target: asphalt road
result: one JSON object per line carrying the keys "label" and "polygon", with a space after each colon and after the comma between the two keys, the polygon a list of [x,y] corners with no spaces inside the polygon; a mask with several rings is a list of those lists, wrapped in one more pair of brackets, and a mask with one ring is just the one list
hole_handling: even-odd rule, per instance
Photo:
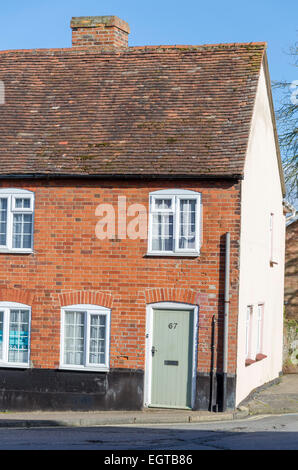
{"label": "asphalt road", "polygon": [[231,450],[289,450],[298,449],[298,413],[289,415],[260,417],[255,417],[243,420],[213,423],[199,423],[164,425],[148,425],[108,426],[88,428],[40,428],[22,429],[0,428],[0,450],[7,450],[133,450],[214,450],[218,449]]}

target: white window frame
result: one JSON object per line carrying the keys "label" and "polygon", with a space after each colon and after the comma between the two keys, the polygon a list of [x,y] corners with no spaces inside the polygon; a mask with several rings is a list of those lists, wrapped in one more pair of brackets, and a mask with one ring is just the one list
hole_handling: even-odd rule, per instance
{"label": "white window frame", "polygon": [[[30,191],[21,189],[0,189],[0,199],[7,199],[7,215],[6,238],[6,245],[0,245],[0,253],[32,253],[34,241],[33,237],[34,231],[34,193]],[[32,225],[31,238],[32,242],[30,248],[13,248],[13,214],[32,214]],[[20,198],[30,199],[30,208],[16,208],[16,199]]]}
{"label": "white window frame", "polygon": [[251,359],[252,351],[251,352],[252,343],[251,345],[252,335],[253,315],[253,305],[248,305],[246,308],[246,317],[245,344],[245,358],[247,359]]}
{"label": "white window frame", "polygon": [[[31,307],[25,304],[13,302],[0,301],[0,312],[4,311],[3,328],[3,357],[0,361],[0,367],[17,368],[30,368],[30,355],[31,333]],[[28,339],[28,362],[8,362],[9,342],[9,331],[10,311],[15,309],[23,309],[29,311]]]}
{"label": "white window frame", "polygon": [[275,237],[275,215],[272,211],[270,214],[270,265],[273,266],[277,263],[275,247],[275,242],[276,244]]}
{"label": "white window frame", "polygon": [[256,348],[256,354],[263,354],[263,340],[264,320],[264,303],[260,303],[257,307],[257,327]]}
{"label": "white window frame", "polygon": [[[110,357],[110,332],[111,310],[105,307],[87,304],[78,304],[76,305],[64,306],[61,310],[61,322],[60,345],[60,369],[95,371],[109,371]],[[83,312],[84,314],[84,364],[80,365],[66,364],[64,361],[64,342],[65,320],[65,313],[69,311]],[[90,325],[90,316],[94,314],[106,315],[106,325],[105,348],[105,353],[106,363],[95,366],[89,362]]]}
{"label": "white window frame", "polygon": [[[161,256],[199,256],[201,243],[201,230],[202,220],[201,193],[188,190],[173,189],[171,190],[161,190],[150,193],[149,204],[149,216],[148,239],[148,255]],[[195,249],[183,248],[179,248],[179,237],[180,219],[181,215],[180,210],[180,201],[184,199],[195,200],[196,202],[196,217],[195,240]],[[171,251],[153,250],[152,245],[153,240],[152,236],[153,224],[153,215],[159,213],[168,213],[173,215],[173,237],[174,249]],[[155,209],[155,201],[158,199],[172,199],[172,204],[170,209]]]}

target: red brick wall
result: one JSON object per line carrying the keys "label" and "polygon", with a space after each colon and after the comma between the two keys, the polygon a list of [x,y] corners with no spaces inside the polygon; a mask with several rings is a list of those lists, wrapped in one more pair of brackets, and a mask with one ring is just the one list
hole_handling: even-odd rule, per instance
{"label": "red brick wall", "polygon": [[74,28],[72,34],[72,46],[103,46],[124,47],[128,47],[128,34],[124,31],[113,26],[106,27],[105,25],[100,25],[95,27],[85,28]]}
{"label": "red brick wall", "polygon": [[[35,214],[34,255],[0,254],[1,263],[0,280],[0,299],[10,301],[30,300],[32,307],[31,358],[34,368],[57,368],[59,364],[60,332],[60,305],[86,302],[102,304],[112,308],[111,337],[111,367],[144,369],[145,324],[145,303],[157,300],[174,300],[199,304],[198,370],[209,373],[211,352],[210,347],[212,314],[218,317],[218,349],[217,366],[220,371],[221,364],[224,281],[224,235],[229,230],[231,234],[231,288],[229,350],[229,373],[235,373],[238,293],[238,261],[240,218],[240,185],[229,182],[216,182],[208,183],[184,181],[166,183],[152,182],[80,181],[66,181],[2,182],[1,187],[12,187],[24,188],[35,192]],[[127,204],[138,203],[148,206],[150,192],[166,188],[180,188],[202,192],[203,214],[203,244],[199,258],[147,257],[147,240],[98,240],[95,235],[95,226],[99,219],[94,212],[99,203],[112,203],[117,209],[118,195],[127,196]]]}

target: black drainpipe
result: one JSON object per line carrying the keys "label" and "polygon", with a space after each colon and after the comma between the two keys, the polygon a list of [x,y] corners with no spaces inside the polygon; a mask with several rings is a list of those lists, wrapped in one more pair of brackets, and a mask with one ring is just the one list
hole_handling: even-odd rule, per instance
{"label": "black drainpipe", "polygon": [[216,403],[214,403],[215,391],[214,392],[215,380],[215,369],[214,365],[215,359],[215,336],[216,320],[215,315],[213,315],[212,319],[212,323],[211,344],[211,365],[210,380],[210,398],[209,411],[218,411]]}
{"label": "black drainpipe", "polygon": [[230,234],[228,231],[226,234],[226,242],[225,265],[225,286],[224,309],[224,328],[223,335],[224,333],[223,344],[223,386],[222,407],[222,411],[225,411],[227,407],[227,381],[228,359],[228,339],[229,317],[229,306],[230,298],[229,300],[230,270]]}

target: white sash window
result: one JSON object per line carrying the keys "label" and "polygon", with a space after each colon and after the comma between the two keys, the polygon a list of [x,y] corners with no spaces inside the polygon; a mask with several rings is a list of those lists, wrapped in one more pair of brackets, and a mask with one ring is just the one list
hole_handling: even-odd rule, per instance
{"label": "white sash window", "polygon": [[0,302],[0,367],[29,367],[30,343],[30,326],[31,310],[29,306],[17,303],[12,303]]}
{"label": "white sash window", "polygon": [[103,307],[91,305],[75,305],[73,306],[62,308],[61,334],[61,348],[60,367],[68,369],[108,370],[109,366],[110,323],[110,310]]}
{"label": "white sash window", "polygon": [[257,313],[257,336],[256,353],[258,354],[263,353],[263,331],[264,311],[264,306],[263,304],[259,304],[257,308],[258,308]]}
{"label": "white sash window", "polygon": [[32,252],[33,246],[33,225],[34,203],[34,195],[31,191],[16,189],[0,189],[0,252],[21,252],[28,253]]}
{"label": "white sash window", "polygon": [[251,306],[247,306],[246,313],[246,339],[245,354],[247,359],[250,358],[252,352],[251,349],[252,326],[253,307]]}
{"label": "white sash window", "polygon": [[200,238],[201,212],[201,194],[193,191],[179,190],[162,190],[150,194],[149,240],[148,254],[165,255],[198,255],[201,242]]}

